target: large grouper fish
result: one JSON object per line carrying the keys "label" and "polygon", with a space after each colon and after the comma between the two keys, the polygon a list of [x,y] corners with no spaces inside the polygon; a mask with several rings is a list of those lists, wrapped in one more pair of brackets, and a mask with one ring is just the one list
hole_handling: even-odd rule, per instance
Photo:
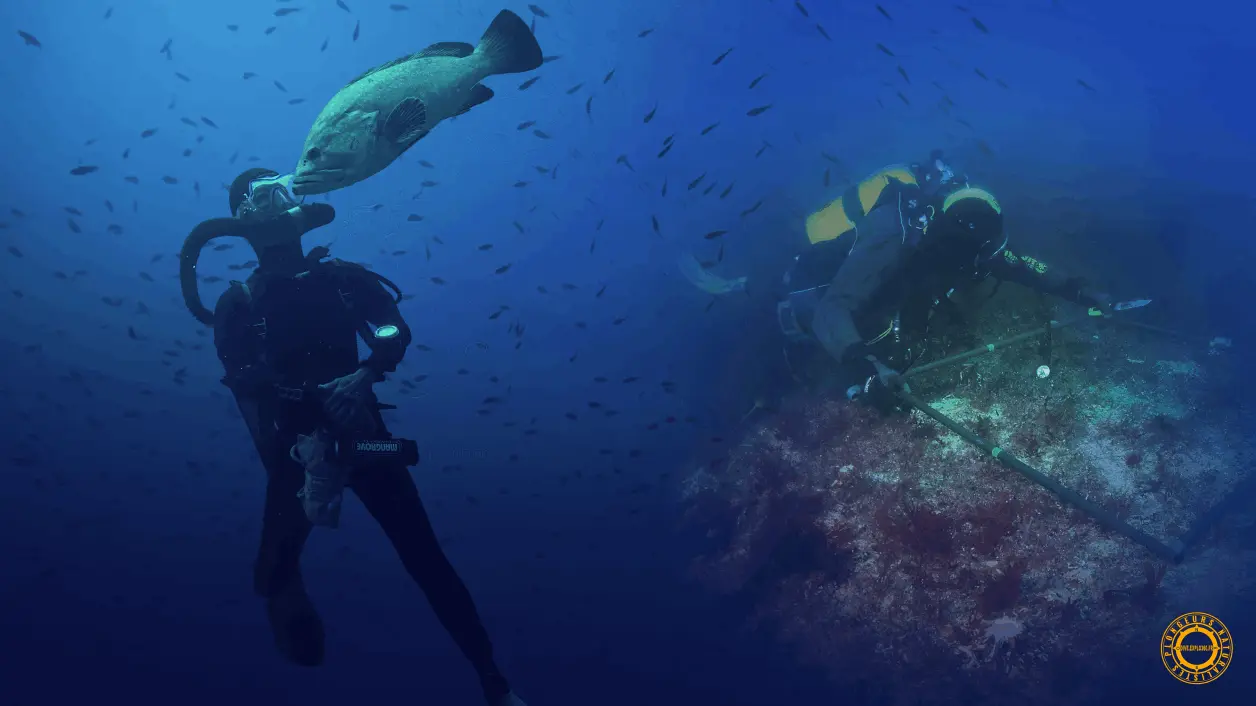
{"label": "large grouper fish", "polygon": [[411,55],[399,58],[367,71],[336,93],[319,114],[305,141],[301,157],[294,172],[293,190],[298,196],[326,193],[361,181],[384,169],[446,118],[462,114],[493,97],[493,91],[478,82],[491,75],[519,73],[535,70],[543,64],[542,50],[528,25],[516,14],[505,9],[496,16],[476,46],[460,42],[439,42]]}

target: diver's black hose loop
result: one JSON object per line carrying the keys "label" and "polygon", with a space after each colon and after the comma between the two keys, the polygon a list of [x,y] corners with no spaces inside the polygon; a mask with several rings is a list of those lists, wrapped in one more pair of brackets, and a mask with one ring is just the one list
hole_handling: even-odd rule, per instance
{"label": "diver's black hose loop", "polygon": [[196,272],[200,255],[204,247],[213,239],[224,236],[234,236],[245,237],[242,231],[242,222],[234,218],[215,218],[204,221],[193,229],[185,239],[180,255],[179,272],[181,290],[185,305],[196,320],[207,326],[213,326],[214,312],[205,306],[200,297]]}
{"label": "diver's black hose loop", "polygon": [[372,272],[371,274],[384,286],[390,289],[394,292],[394,302],[398,304],[403,300],[403,293],[399,286],[389,279],[377,273]]}

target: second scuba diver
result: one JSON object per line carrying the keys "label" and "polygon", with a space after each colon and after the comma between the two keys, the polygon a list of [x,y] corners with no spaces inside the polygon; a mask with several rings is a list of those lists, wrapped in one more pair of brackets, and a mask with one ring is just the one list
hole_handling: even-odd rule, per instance
{"label": "second scuba diver", "polygon": [[[268,475],[261,542],[254,570],[254,591],[265,600],[268,618],[281,654],[298,665],[317,666],[324,658],[324,627],[306,592],[299,565],[303,547],[314,525],[337,526],[342,488],[351,488],[390,539],[408,573],[419,585],[444,626],[478,674],[489,706],[523,706],[494,662],[493,649],[468,590],[440,547],[407,466],[419,462],[412,442],[394,438],[385,427],[372,386],[397,368],[412,338],[389,281],[359,265],[327,257],[326,247],[303,252],[301,235],[331,222],[336,214],[330,204],[299,204],[290,193],[290,178],[265,169],[249,169],[234,180],[228,193],[232,217],[206,220],[189,233],[181,252],[180,273],[185,303],[198,320],[213,327],[215,347],[226,374],[222,381],[232,392]],[[211,312],[202,304],[197,286],[197,264],[201,251],[214,237],[242,236],[256,252],[258,265],[246,282],[233,282]],[[372,351],[365,360],[358,361],[359,335]]]}
{"label": "second scuba diver", "polygon": [[[879,404],[889,400],[883,392],[902,384],[902,374],[923,356],[930,320],[960,286],[991,277],[1011,281],[1108,313],[1112,301],[1079,278],[1064,276],[1036,259],[1009,250],[1001,205],[989,191],[970,185],[966,177],[958,176],[935,149],[926,163],[882,168],[806,219],[806,232],[810,247],[798,256],[784,279],[786,293],[777,306],[777,320],[788,341],[797,344],[819,344],[839,365],[839,382],[851,399],[870,394]],[[717,294],[722,280],[704,272],[693,275],[694,264],[682,258],[681,269],[695,285]],[[723,288],[734,292],[744,288],[744,277]]]}

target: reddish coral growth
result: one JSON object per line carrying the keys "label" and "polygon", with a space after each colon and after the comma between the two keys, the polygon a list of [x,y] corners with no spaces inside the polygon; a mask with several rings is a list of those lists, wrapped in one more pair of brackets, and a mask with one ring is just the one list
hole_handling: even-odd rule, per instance
{"label": "reddish coral growth", "polygon": [[859,405],[842,405],[826,404],[823,400],[802,397],[784,400],[772,419],[773,434],[780,439],[788,440],[800,449],[814,449],[831,444],[857,428],[865,428],[876,419],[875,411]]}
{"label": "reddish coral growth", "polygon": [[884,538],[898,547],[900,552],[929,557],[944,558],[954,554],[955,522],[950,518],[931,509],[923,504],[908,500],[906,488],[900,488],[898,492],[887,499],[877,510],[875,519],[877,528]]}
{"label": "reddish coral growth", "polygon": [[[1215,562],[1248,563],[1217,551],[1162,585],[1163,568],[1150,564],[1144,577],[1145,548],[1103,529],[1050,493],[958,440],[923,414],[880,416],[867,406],[799,392],[757,421],[728,452],[729,464],[699,467],[683,488],[696,516],[716,516],[703,527],[711,552],[695,559],[695,571],[717,589],[733,591],[753,612],[756,627],[774,627],[779,637],[833,676],[842,694],[859,703],[1015,703],[1024,706],[1094,703],[1090,684],[1125,667],[1125,655],[1145,649],[1147,634],[1158,634],[1184,595],[1212,596],[1211,586],[1193,594],[1185,580],[1212,581]],[[1124,518],[1135,511],[1137,526],[1155,537],[1181,536],[1201,509],[1226,492],[1226,468],[1237,464],[1229,451],[1215,451],[1224,440],[1247,444],[1230,424],[1195,418],[1186,426],[1165,417],[1146,424],[1145,418],[1165,409],[1199,409],[1193,386],[1143,385],[1129,377],[1128,348],[1113,328],[1113,334],[1061,333],[1050,356],[1059,373],[1046,382],[1029,381],[1024,349],[1001,351],[912,382],[916,392],[983,436],[995,437],[1048,476]],[[1130,484],[1110,485],[1107,472],[1124,462],[1137,467]],[[1112,364],[1127,365],[1115,382],[1094,363],[1104,355]],[[1112,384],[1121,384],[1132,406],[1113,405]],[[861,680],[885,691],[853,693]],[[996,401],[1000,414],[980,414]],[[1216,466],[1215,483],[1201,469]],[[724,501],[723,518],[710,493]]]}
{"label": "reddish coral growth", "polygon": [[812,429],[817,405],[812,402],[795,399],[784,399],[771,419],[771,429],[776,438],[787,439],[802,446],[807,446],[814,437],[814,433]]}
{"label": "reddish coral growth", "polygon": [[974,552],[980,555],[989,555],[995,553],[1001,541],[1015,532],[1021,505],[1016,498],[1005,492],[994,503],[973,508],[967,519],[971,529],[969,537]]}
{"label": "reddish coral growth", "polygon": [[1005,569],[1002,574],[990,580],[986,583],[978,597],[978,608],[983,616],[989,618],[1010,610],[1015,606],[1020,597],[1023,574],[1027,564],[1023,560],[1014,562]]}

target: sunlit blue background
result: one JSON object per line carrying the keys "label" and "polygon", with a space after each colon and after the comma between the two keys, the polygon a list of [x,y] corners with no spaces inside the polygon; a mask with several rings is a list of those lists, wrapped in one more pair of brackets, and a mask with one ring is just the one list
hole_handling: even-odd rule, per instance
{"label": "sunlit blue background", "polygon": [[[375,268],[413,296],[402,308],[426,352],[411,350],[397,377],[431,376],[413,393],[385,383],[380,397],[400,405],[392,429],[420,441],[425,460],[415,473],[438,532],[476,598],[507,672],[530,704],[836,704],[820,673],[793,665],[789,652],[747,625],[746,606],[709,596],[685,577],[702,528],[680,528],[676,483],[738,438],[737,421],[782,374],[772,317],[772,284],[804,241],[801,222],[853,179],[887,163],[920,159],[936,146],[1004,202],[1014,246],[1101,282],[1118,298],[1157,297],[1165,321],[1222,325],[1243,345],[1253,285],[1253,11],[1247,3],[972,0],[969,15],[944,2],[883,0],[891,22],[871,2],[807,2],[808,18],[787,0],[543,1],[535,32],[551,61],[528,91],[515,90],[525,75],[488,78],[498,97],[438,129],[382,174],[329,197],[340,217],[304,240]],[[339,531],[316,531],[306,553],[306,579],[329,627],[328,666],[312,672],[285,666],[275,653],[249,575],[260,522],[264,475],[224,388],[207,331],[191,318],[178,295],[175,252],[193,225],[228,213],[223,185],[249,165],[290,171],[321,105],[362,70],[439,41],[476,41],[501,2],[412,0],[403,12],[380,0],[332,1],[11,0],[0,5],[2,290],[0,581],[0,698],[17,705],[106,699],[132,703],[480,703],[476,681],[369,517],[352,501]],[[685,284],[673,264],[683,250],[711,260],[719,247],[701,234],[727,228],[721,275],[750,275],[750,295],[711,301]],[[241,246],[203,258],[201,274],[243,278],[225,267],[253,257]],[[491,417],[474,414],[482,397],[506,393],[508,401]],[[703,172],[720,184],[709,196],[684,186]],[[518,351],[506,327],[517,320],[528,328]],[[553,138],[545,141],[515,126],[530,119]],[[202,285],[211,307],[226,283]],[[677,146],[662,160],[654,156],[673,132]],[[68,174],[81,163],[101,167],[85,177]],[[592,400],[621,413],[610,418],[587,406]],[[1241,616],[1224,616],[1243,643]],[[32,33],[43,48],[27,46],[15,31]],[[508,5],[531,21],[526,3]],[[1152,685],[1179,686],[1159,673]]]}

